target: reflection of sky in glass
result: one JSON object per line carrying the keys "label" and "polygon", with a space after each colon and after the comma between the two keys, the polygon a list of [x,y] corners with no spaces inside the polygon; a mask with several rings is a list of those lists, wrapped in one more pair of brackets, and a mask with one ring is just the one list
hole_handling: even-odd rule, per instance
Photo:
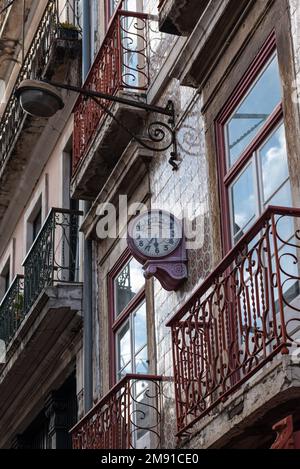
{"label": "reflection of sky in glass", "polygon": [[232,166],[264,124],[266,120],[281,100],[281,85],[277,57],[275,57],[248,94],[226,126],[227,138],[228,140],[229,166]]}
{"label": "reflection of sky in glass", "polygon": [[116,316],[118,316],[124,309],[133,298],[143,287],[145,283],[145,279],[143,273],[142,266],[133,258],[124,268],[115,280],[115,300]]}
{"label": "reflection of sky in glass", "polygon": [[145,301],[143,302],[136,311],[133,312],[127,321],[125,325],[123,325],[117,335],[118,365],[118,378],[128,373],[141,373],[145,374],[148,373],[148,361],[147,338],[146,307]]}
{"label": "reflection of sky in glass", "polygon": [[232,204],[233,208],[234,228],[234,233],[235,235],[242,229],[246,226],[255,215],[255,202],[253,182],[253,166],[251,163],[235,183],[232,188]]}
{"label": "reflection of sky in glass", "polygon": [[268,201],[267,205],[282,206],[291,206],[292,204],[291,192],[290,181],[288,180],[274,196]]}
{"label": "reflection of sky in glass", "polygon": [[119,361],[119,369],[123,369],[125,365],[126,365],[130,362],[131,358],[131,340],[130,333],[129,322],[127,322],[118,335],[118,339]]}
{"label": "reflection of sky in glass", "polygon": [[134,321],[135,343],[135,352],[137,353],[147,342],[146,318],[146,306],[145,301],[138,310],[134,313],[133,317]]}
{"label": "reflection of sky in glass", "polygon": [[141,374],[147,374],[148,372],[148,354],[147,347],[144,347],[138,355],[136,355],[135,361],[136,373]]}
{"label": "reflection of sky in glass", "polygon": [[279,187],[288,177],[288,170],[287,159],[286,144],[284,127],[282,124],[263,146],[260,151],[262,173],[264,194],[264,202],[266,203]]}

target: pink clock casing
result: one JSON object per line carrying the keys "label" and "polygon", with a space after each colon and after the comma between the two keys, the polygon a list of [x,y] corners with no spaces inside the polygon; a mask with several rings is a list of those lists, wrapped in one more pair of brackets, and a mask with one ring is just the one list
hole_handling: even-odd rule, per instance
{"label": "pink clock casing", "polygon": [[[187,258],[185,240],[183,229],[181,240],[175,250],[163,257],[158,258],[145,255],[138,250],[130,233],[130,229],[131,223],[136,222],[137,218],[143,217],[148,212],[144,212],[134,219],[129,225],[127,236],[127,241],[129,249],[134,258],[143,265],[144,275],[146,279],[153,277],[157,278],[160,282],[163,288],[168,291],[175,291],[179,289],[181,285],[187,278]],[[160,211],[171,216],[179,223],[175,216],[168,213],[168,212],[160,210]],[[155,212],[150,210],[148,213]]]}

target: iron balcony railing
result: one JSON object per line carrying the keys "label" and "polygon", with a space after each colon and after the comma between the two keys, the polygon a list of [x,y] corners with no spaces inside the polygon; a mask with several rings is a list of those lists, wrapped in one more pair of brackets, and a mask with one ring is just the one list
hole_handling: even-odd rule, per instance
{"label": "iron balcony railing", "polygon": [[53,208],[50,212],[43,226],[25,259],[23,263],[24,269],[24,305],[25,311],[29,310],[44,289],[48,286],[57,283],[67,283],[77,281],[76,269],[77,271],[77,245],[79,217],[83,212]]}
{"label": "iron balcony railing", "polygon": [[24,317],[24,277],[19,275],[15,277],[15,278],[6,294],[1,302],[0,307],[0,340],[3,340],[7,344],[9,343],[22,321]]}
{"label": "iron balcony railing", "polygon": [[[37,79],[42,78],[50,59],[51,50],[55,39],[63,37],[61,36],[62,27],[60,21],[60,14],[65,14],[62,5],[63,2],[58,2],[58,0],[49,0],[48,4],[26,55],[20,69],[16,82],[1,119],[0,124],[0,171],[12,150],[25,121],[26,115],[15,96],[15,92],[20,83],[26,79]],[[64,4],[69,4],[69,1],[65,1]]]}
{"label": "iron balcony railing", "polygon": [[291,347],[300,346],[299,252],[300,244],[300,209],[276,207],[270,207],[209,276],[182,309],[169,322],[172,332],[178,436],[183,436],[205,415],[239,388],[276,356],[290,353]]}
{"label": "iron balcony railing", "polygon": [[[147,90],[149,83],[149,27],[147,14],[122,10],[123,2],[121,2],[116,11],[110,23],[107,33],[84,85],[84,88],[108,94],[115,94],[120,90],[129,90],[136,91]],[[87,100],[81,96],[78,100],[74,109],[73,167],[73,174],[84,158],[91,142],[96,135],[98,129],[106,113],[94,100]],[[107,107],[107,102],[103,101],[102,105]]]}
{"label": "iron balcony railing", "polygon": [[161,443],[162,405],[162,392],[163,378],[159,376],[129,374],[113,387],[109,393],[101,399],[91,411],[71,430],[74,449],[121,449],[160,448]]}
{"label": "iron balcony railing", "polygon": [[77,281],[77,272],[78,248],[77,244],[78,234],[79,217],[83,212],[52,208],[51,211],[26,257],[24,263],[24,276],[17,276],[0,304],[0,340],[3,340],[7,345],[15,334],[19,326],[45,288],[58,283],[68,283]]}

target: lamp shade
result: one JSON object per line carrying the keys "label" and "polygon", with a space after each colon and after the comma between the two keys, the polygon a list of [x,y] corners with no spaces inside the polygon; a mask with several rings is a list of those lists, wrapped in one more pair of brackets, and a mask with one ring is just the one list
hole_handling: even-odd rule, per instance
{"label": "lamp shade", "polygon": [[15,92],[16,96],[19,100],[21,106],[25,112],[33,116],[47,118],[53,116],[56,112],[64,107],[64,104],[58,90],[53,86],[41,81],[33,80],[23,80]]}

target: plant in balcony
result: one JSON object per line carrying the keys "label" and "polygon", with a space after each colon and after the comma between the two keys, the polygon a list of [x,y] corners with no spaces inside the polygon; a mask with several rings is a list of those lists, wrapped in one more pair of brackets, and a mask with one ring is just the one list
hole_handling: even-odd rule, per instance
{"label": "plant in balcony", "polygon": [[58,29],[58,37],[61,39],[72,40],[74,40],[78,39],[79,33],[79,28],[73,24],[67,22],[63,22],[59,24]]}

